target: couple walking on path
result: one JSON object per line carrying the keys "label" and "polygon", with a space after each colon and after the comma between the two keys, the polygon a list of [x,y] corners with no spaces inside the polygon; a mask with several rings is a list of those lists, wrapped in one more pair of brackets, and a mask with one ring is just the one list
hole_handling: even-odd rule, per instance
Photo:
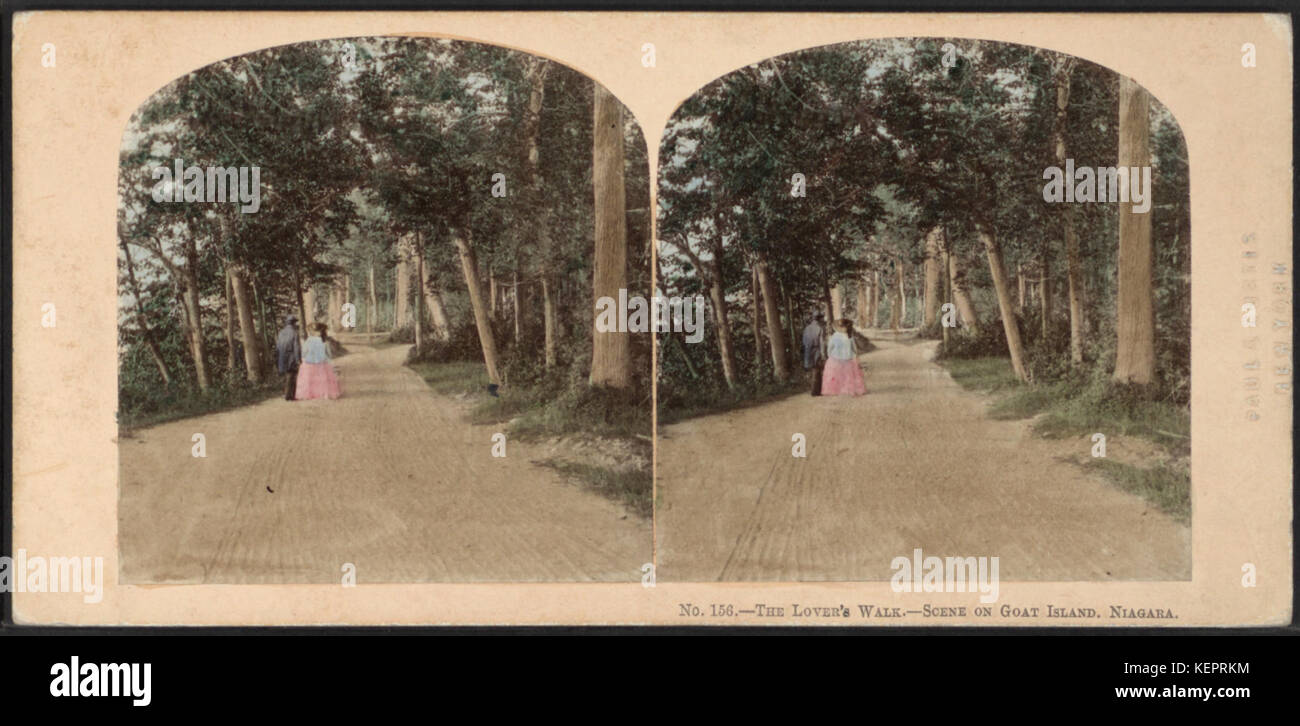
{"label": "couple walking on path", "polygon": [[864,377],[857,361],[857,353],[852,322],[846,318],[836,321],[834,333],[827,338],[823,314],[817,313],[803,331],[804,369],[813,371],[812,395],[862,395],[866,393]]}
{"label": "couple walking on path", "polygon": [[318,333],[306,339],[305,350],[299,339],[296,316],[290,314],[286,319],[286,323],[277,336],[276,344],[278,369],[285,377],[285,399],[290,401],[320,398],[337,399],[340,394],[338,379],[331,361],[328,344],[327,327],[324,323],[318,323],[313,326]]}

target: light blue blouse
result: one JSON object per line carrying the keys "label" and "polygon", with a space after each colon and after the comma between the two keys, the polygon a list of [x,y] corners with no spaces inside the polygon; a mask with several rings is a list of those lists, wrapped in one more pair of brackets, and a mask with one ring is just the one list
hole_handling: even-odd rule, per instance
{"label": "light blue blouse", "polygon": [[319,336],[313,336],[308,338],[303,349],[303,362],[310,364],[316,364],[323,363],[330,360],[330,356],[327,345],[322,340]]}
{"label": "light blue blouse", "polygon": [[836,332],[831,337],[828,344],[828,357],[839,360],[852,360],[855,358],[853,341],[843,332]]}

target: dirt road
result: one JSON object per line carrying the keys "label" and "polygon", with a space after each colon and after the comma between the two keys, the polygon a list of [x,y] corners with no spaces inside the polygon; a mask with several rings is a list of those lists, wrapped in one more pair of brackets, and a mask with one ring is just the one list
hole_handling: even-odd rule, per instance
{"label": "dirt road", "polygon": [[[888,580],[892,558],[911,555],[915,547],[935,556],[998,556],[1002,581],[1180,580],[1190,578],[1190,530],[1136,496],[1122,492],[1062,459],[1091,443],[1086,439],[1051,441],[1035,437],[1023,421],[993,421],[984,414],[989,397],[963,390],[931,359],[936,343],[883,341],[869,333],[880,349],[864,354],[868,395],[856,398],[796,396],[769,404],[663,427],[659,438],[658,579],[662,581],[779,581]],[[792,457],[792,434],[806,436],[807,458]]]}
{"label": "dirt road", "polygon": [[[336,401],[287,402],[282,399],[142,430],[120,442],[119,529],[122,581],[129,583],[339,583],[345,562],[355,565],[357,582],[639,581],[641,564],[651,561],[651,524],[531,462],[533,450],[526,444],[508,441],[505,458],[491,457],[492,436],[500,427],[470,426],[462,419],[465,403],[433,394],[415,373],[401,366],[407,346],[376,348],[345,341],[352,353],[337,360],[344,396]],[[193,434],[206,436],[206,458],[192,457]]]}

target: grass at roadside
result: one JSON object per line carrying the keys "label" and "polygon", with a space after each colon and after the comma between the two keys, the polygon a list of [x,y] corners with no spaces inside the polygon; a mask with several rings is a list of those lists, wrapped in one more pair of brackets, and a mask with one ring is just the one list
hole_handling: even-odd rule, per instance
{"label": "grass at roadside", "polygon": [[501,389],[496,397],[488,393],[489,380],[482,362],[413,362],[408,366],[422,377],[434,392],[444,395],[464,396],[471,407],[467,415],[468,422],[475,424],[508,424],[505,428],[512,440],[525,441],[582,434],[622,442],[622,447],[647,462],[644,469],[617,470],[594,464],[557,460],[540,462],[595,492],[623,504],[639,516],[649,518],[651,510],[652,476],[648,465],[651,455],[650,402],[633,399],[617,392],[580,386],[570,387],[556,380],[553,385],[512,386]]}
{"label": "grass at roadside", "polygon": [[170,390],[162,390],[150,396],[147,401],[137,403],[135,408],[118,412],[119,436],[129,437],[133,431],[181,419],[209,414],[258,403],[284,394],[283,376],[272,375],[261,384],[254,384],[241,380],[232,382],[224,381],[214,382],[207,391],[177,388]]}
{"label": "grass at roadside", "polygon": [[485,368],[482,363],[466,362],[431,363],[422,362],[408,364],[429,386],[434,392],[443,395],[463,395],[481,393],[486,391],[489,381]]}
{"label": "grass at roadside", "polygon": [[1027,385],[1016,379],[1007,358],[945,359],[942,364],[959,384],[968,389],[994,394],[997,399],[990,409],[990,416],[999,419],[1022,419],[1043,415],[1034,424],[1034,431],[1049,438],[1090,434],[1098,431],[1140,437],[1161,445],[1173,454],[1184,455],[1190,451],[1190,415],[1186,408],[1161,401],[1146,401],[1118,395],[1108,389],[1103,381],[1064,381],[1045,384]]}
{"label": "grass at roadside", "polygon": [[759,383],[741,382],[732,389],[713,389],[696,397],[675,396],[667,404],[661,399],[658,415],[658,424],[663,425],[676,423],[693,418],[739,410],[802,394],[808,394],[812,380],[806,375],[793,375],[788,381],[764,381]]}
{"label": "grass at roadside", "polygon": [[1028,385],[1016,379],[1007,358],[984,357],[971,359],[951,358],[940,361],[956,382],[968,389],[991,394],[995,399],[989,409],[990,417],[998,419],[1035,418],[1032,427],[1035,433],[1050,438],[1091,435],[1096,432],[1141,438],[1159,445],[1169,455],[1148,468],[1110,459],[1097,458],[1088,463],[1088,468],[1096,469],[1119,488],[1139,495],[1184,523],[1190,519],[1190,414],[1187,408],[1162,401],[1141,400],[1099,378]]}

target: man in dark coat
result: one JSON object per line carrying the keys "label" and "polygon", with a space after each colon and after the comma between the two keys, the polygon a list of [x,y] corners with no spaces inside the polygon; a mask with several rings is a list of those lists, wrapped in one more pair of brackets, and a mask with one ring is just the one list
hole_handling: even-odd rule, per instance
{"label": "man in dark coat", "polygon": [[296,326],[297,320],[295,315],[289,315],[286,319],[285,327],[279,331],[276,341],[277,363],[279,372],[285,376],[286,385],[285,392],[285,400],[295,400],[296,383],[301,357],[301,344]]}
{"label": "man in dark coat", "polygon": [[805,370],[810,370],[812,374],[812,384],[811,395],[816,396],[821,395],[823,372],[822,365],[826,358],[826,337],[822,324],[824,317],[819,311],[804,329],[802,337]]}

